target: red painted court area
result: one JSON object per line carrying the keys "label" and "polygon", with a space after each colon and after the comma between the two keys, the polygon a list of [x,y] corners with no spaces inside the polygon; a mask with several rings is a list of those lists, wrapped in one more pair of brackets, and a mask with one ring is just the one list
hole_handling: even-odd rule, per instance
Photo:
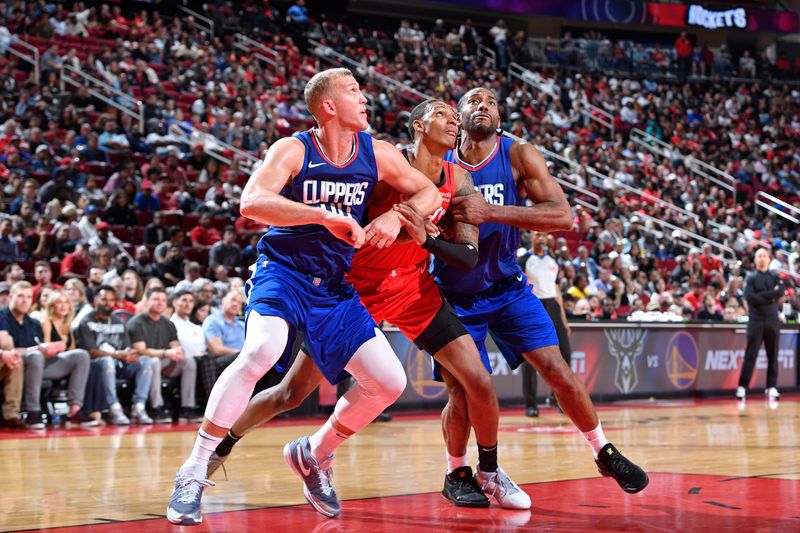
{"label": "red painted court area", "polygon": [[650,473],[650,487],[639,495],[627,495],[611,486],[608,480],[596,478],[523,485],[524,489],[533,497],[532,511],[508,511],[494,506],[489,509],[466,509],[453,507],[435,493],[345,501],[340,519],[325,519],[308,505],[207,514],[203,525],[193,528],[171,526],[164,518],[47,530],[68,532],[171,531],[272,531],[355,532],[398,531],[408,532],[519,531],[599,532],[704,532],[708,533],[765,531],[784,532],[800,531],[800,482],[792,480],[658,473]]}

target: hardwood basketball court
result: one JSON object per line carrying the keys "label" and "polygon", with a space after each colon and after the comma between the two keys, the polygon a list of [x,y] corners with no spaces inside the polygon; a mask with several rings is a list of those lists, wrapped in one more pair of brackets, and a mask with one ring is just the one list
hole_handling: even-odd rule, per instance
{"label": "hardwood basketball court", "polygon": [[546,408],[539,419],[524,418],[519,410],[505,410],[501,420],[500,463],[533,498],[532,511],[454,508],[439,495],[446,464],[437,413],[397,416],[391,423],[371,425],[339,449],[334,467],[334,483],[344,508],[340,519],[324,519],[304,501],[301,483],[281,458],[284,443],[315,430],[324,418],[275,421],[245,437],[226,464],[228,479],[219,471],[204,498],[204,524],[195,528],[178,528],[163,519],[175,471],[192,448],[196,426],[105,428],[96,431],[0,432],[0,452],[5,480],[0,506],[0,531],[48,528],[69,531],[252,531],[682,531],[800,531],[800,459],[798,455],[799,397],[786,397],[772,406],[754,392],[743,407],[733,400],[634,402],[599,407],[606,434],[626,455],[650,472],[650,486],[638,495],[624,494],[612,480],[599,477],[587,445],[564,416]]}

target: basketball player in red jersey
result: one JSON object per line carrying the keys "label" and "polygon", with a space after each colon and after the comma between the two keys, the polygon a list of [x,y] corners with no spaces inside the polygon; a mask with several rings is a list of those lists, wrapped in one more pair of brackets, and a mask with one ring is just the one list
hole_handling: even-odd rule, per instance
{"label": "basketball player in red jersey", "polygon": [[[453,197],[474,194],[474,187],[470,174],[457,166],[444,161],[444,154],[455,146],[458,130],[457,113],[441,100],[426,100],[411,112],[409,129],[414,141],[413,151],[406,154],[411,164],[436,183],[442,196],[442,205],[427,222],[392,188],[377,186],[367,213],[370,220],[394,208],[400,214],[409,238],[406,243],[397,242],[388,248],[366,246],[356,252],[347,279],[356,289],[364,305],[378,324],[386,321],[396,326],[418,346],[432,355],[462,386],[467,412],[478,442],[480,487],[474,477],[466,456],[466,448],[447,450],[448,469],[442,495],[457,506],[486,507],[491,503],[483,491],[505,508],[528,509],[532,503],[529,496],[519,488],[497,464],[498,405],[491,378],[484,368],[474,342],[438,289],[429,271],[429,254],[467,270],[472,269],[478,258],[476,227],[456,222],[452,243],[433,237],[426,230],[436,234],[435,225],[446,212]],[[297,407],[318,385],[323,375],[302,350],[281,383],[256,395],[244,413],[233,426],[209,462],[209,476],[225,461],[233,446],[244,434],[279,414]]]}

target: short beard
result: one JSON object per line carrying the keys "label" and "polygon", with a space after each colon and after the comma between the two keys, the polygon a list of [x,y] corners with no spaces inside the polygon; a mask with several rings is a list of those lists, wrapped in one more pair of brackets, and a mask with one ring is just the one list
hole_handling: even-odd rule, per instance
{"label": "short beard", "polygon": [[465,129],[468,134],[476,134],[488,136],[489,135],[496,132],[496,128],[494,126],[474,123],[475,122],[471,122]]}

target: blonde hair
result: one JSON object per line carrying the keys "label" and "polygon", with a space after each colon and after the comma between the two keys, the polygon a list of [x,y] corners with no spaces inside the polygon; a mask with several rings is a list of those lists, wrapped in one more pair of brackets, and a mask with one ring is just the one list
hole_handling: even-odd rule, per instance
{"label": "blonde hair", "polygon": [[79,300],[77,303],[81,306],[87,302],[85,286],[81,280],[76,278],[69,278],[64,284],[64,289],[70,288],[74,288],[78,291],[79,295]]}
{"label": "blonde hair", "polygon": [[22,290],[31,289],[32,291],[33,287],[29,281],[21,280],[16,282],[12,285],[10,289],[10,293],[12,296],[19,293]]}
{"label": "blonde hair", "polygon": [[55,328],[56,320],[54,312],[54,307],[62,297],[68,306],[68,311],[66,316],[65,316],[61,325],[65,325],[69,328],[74,318],[74,308],[71,301],[63,291],[59,290],[53,290],[49,296],[45,305],[46,318]]}
{"label": "blonde hair", "polygon": [[313,76],[306,85],[304,92],[304,100],[309,111],[316,119],[317,117],[319,106],[323,100],[328,94],[333,85],[334,81],[347,76],[353,76],[352,72],[346,68],[332,68],[318,73]]}

